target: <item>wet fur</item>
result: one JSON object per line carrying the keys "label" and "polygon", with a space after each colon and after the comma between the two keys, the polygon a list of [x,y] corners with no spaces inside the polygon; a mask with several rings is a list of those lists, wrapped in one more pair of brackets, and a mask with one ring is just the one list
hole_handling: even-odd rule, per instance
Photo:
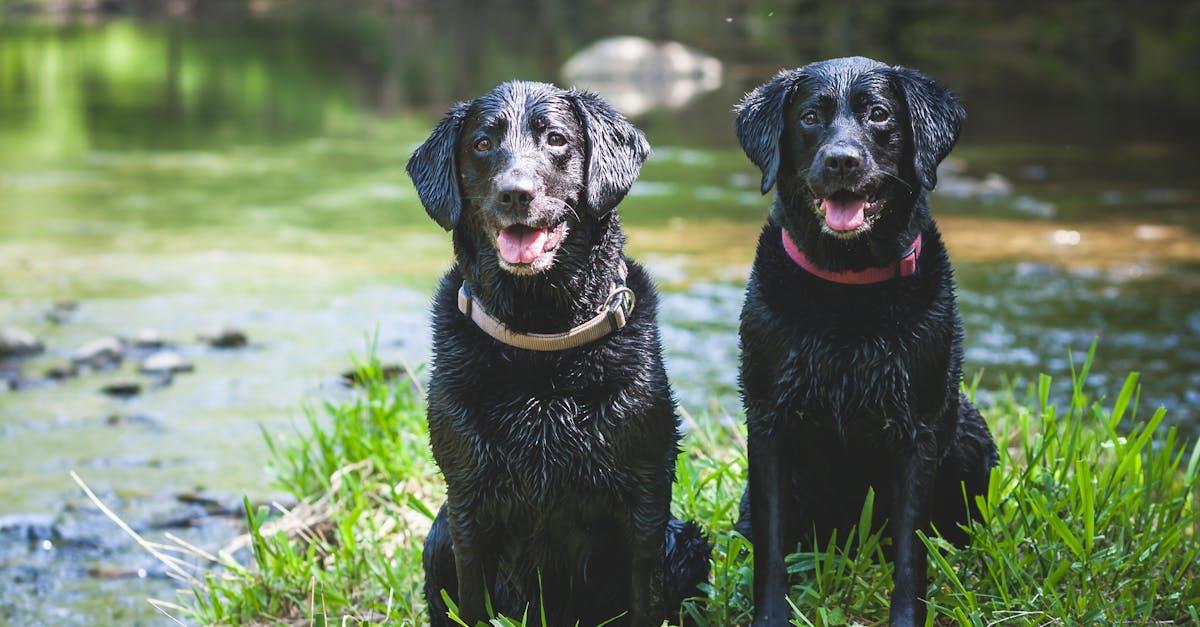
{"label": "wet fur", "polygon": [[[627,285],[637,294],[637,306],[622,330],[585,346],[553,353],[516,349],[493,340],[457,310],[456,292],[464,279],[487,310],[517,331],[561,332],[593,316],[608,295],[622,259],[624,239],[615,209],[632,183],[649,151],[643,135],[597,96],[542,83],[506,83],[473,102],[456,104],[407,166],[429,215],[453,233],[455,265],[442,279],[432,306],[434,358],[427,403],[432,450],[447,483],[448,495],[425,544],[426,599],[433,625],[449,625],[441,591],[450,593],[468,624],[484,618],[485,594],[497,612],[534,619],[543,605],[550,625],[594,624],[625,613],[615,624],[656,625],[669,615],[677,616],[682,598],[698,594],[697,585],[707,579],[709,545],[694,524],[672,519],[669,508],[679,437],[677,416],[661,356],[654,288],[641,266],[629,260]],[[549,268],[525,277],[504,269],[496,256],[494,226],[505,218],[490,203],[495,177],[515,164],[537,173],[539,191],[528,212],[539,219],[567,221],[568,233]],[[473,155],[463,147],[475,132],[495,132],[501,145],[526,143],[526,148],[506,155]],[[541,153],[532,120],[539,115],[568,135],[568,150]]]}
{"label": "wet fur", "polygon": [[[954,145],[965,114],[955,97],[941,85],[915,71],[858,57],[821,62],[784,72],[745,96],[735,126],[744,151],[763,172],[762,193],[779,186],[770,216],[760,238],[741,317],[741,386],[747,417],[750,473],[737,528],[755,543],[755,625],[785,625],[790,617],[784,554],[825,541],[835,529],[841,538],[858,519],[868,488],[875,489],[877,524],[888,523],[896,569],[890,619],[896,625],[922,624],[925,614],[926,554],[914,531],[933,525],[954,543],[967,541],[958,525],[975,513],[974,496],[983,493],[998,453],[981,415],[960,392],[963,330],[957,309],[952,266],[929,210],[927,193],[936,183],[936,167]],[[863,142],[872,163],[861,175],[872,179],[885,207],[869,230],[850,240],[823,234],[812,191],[824,184],[811,162],[824,142],[847,139]],[[783,227],[816,266],[836,271],[894,264],[919,231],[924,243],[916,275],[871,285],[846,285],[825,281],[802,270],[787,255],[780,241]],[[852,113],[834,129],[797,130],[802,109],[817,101]],[[891,108],[890,123],[866,127],[860,108],[847,95]]]}

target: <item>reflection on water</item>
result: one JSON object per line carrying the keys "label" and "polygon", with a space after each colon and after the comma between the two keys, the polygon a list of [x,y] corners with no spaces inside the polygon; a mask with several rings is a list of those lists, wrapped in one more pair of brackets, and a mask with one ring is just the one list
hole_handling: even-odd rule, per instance
{"label": "reflection on water", "polygon": [[[1102,341],[1092,383],[1112,389],[1128,369],[1143,372],[1142,406],[1166,403],[1172,419],[1194,430],[1200,418],[1200,221],[1193,113],[1200,102],[1197,38],[1166,9],[1045,7],[1047,22],[990,19],[948,8],[910,10],[901,2],[856,8],[833,2],[759,9],[752,2],[700,11],[647,1],[616,12],[570,2],[546,2],[527,12],[447,2],[380,12],[287,10],[191,16],[173,20],[3,21],[0,25],[0,321],[32,331],[48,345],[44,355],[0,366],[0,374],[19,372],[24,389],[0,392],[0,513],[51,511],[71,489],[64,472],[77,467],[94,486],[141,494],[196,487],[261,494],[267,489],[258,423],[281,432],[304,404],[342,393],[334,379],[373,336],[385,360],[428,358],[427,298],[449,259],[449,238],[426,218],[403,172],[404,160],[449,103],[514,77],[556,81],[565,63],[595,42],[636,41],[649,70],[580,73],[577,79],[637,111],[655,151],[621,210],[633,254],[647,264],[663,288],[661,319],[669,372],[682,403],[696,416],[711,408],[736,414],[737,322],[742,289],[769,199],[757,193],[757,174],[734,144],[730,108],[744,92],[780,67],[855,51],[923,67],[963,92],[971,118],[933,202],[959,275],[969,374],[983,369],[985,389],[1044,371],[1065,377],[1068,349],[1082,355],[1096,335]],[[97,393],[112,378],[139,377],[130,363],[122,371],[53,382],[42,376],[87,341],[113,334],[130,336],[143,327],[157,328],[197,369],[124,402]],[[650,42],[678,42],[701,70],[687,74],[684,91],[643,78],[681,73],[661,67],[663,50]],[[251,347],[233,352],[205,349],[194,341],[197,331],[224,322],[246,329]],[[79,301],[75,312],[47,319],[47,308],[57,299]]]}

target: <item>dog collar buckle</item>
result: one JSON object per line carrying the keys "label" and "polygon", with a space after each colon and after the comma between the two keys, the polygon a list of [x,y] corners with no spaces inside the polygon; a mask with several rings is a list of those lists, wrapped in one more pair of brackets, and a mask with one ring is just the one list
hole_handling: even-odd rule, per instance
{"label": "dog collar buckle", "polygon": [[619,285],[611,292],[600,309],[606,316],[613,333],[625,326],[628,314],[632,313],[636,303],[636,295],[633,290],[623,285]]}

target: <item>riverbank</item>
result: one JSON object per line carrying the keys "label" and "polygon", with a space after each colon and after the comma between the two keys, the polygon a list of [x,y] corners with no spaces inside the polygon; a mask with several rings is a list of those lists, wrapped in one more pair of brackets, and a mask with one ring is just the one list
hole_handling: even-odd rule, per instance
{"label": "riverbank", "polygon": [[[1163,428],[1164,411],[1139,407],[1139,376],[1133,373],[1108,397],[1085,386],[1092,358],[1075,365],[1071,395],[1055,401],[1048,376],[1025,390],[997,394],[984,412],[1000,445],[1001,459],[967,549],[956,550],[935,536],[925,541],[930,550],[930,608],[942,623],[965,625],[1004,620],[1044,622],[1062,618],[1091,624],[1130,621],[1200,621],[1200,506],[1200,443],[1181,442],[1174,428]],[[387,381],[378,361],[359,368],[364,387],[351,399],[313,415],[293,440],[270,440],[278,486],[300,499],[284,516],[271,516],[266,508],[251,508],[247,535],[208,556],[179,542],[175,549],[186,555],[192,590],[163,608],[181,619],[207,624],[322,621],[422,625],[420,546],[443,496],[443,485],[429,454],[420,387],[409,379]],[[683,414],[688,433],[678,462],[673,511],[700,522],[716,546],[708,598],[689,601],[684,610],[701,624],[724,625],[747,623],[751,612],[751,551],[745,540],[731,531],[745,476],[745,438],[735,420]],[[808,625],[873,624],[885,619],[891,576],[878,533],[859,528],[820,552],[795,554],[789,558],[795,621]],[[526,622],[502,620],[496,624],[538,624],[533,611]]]}

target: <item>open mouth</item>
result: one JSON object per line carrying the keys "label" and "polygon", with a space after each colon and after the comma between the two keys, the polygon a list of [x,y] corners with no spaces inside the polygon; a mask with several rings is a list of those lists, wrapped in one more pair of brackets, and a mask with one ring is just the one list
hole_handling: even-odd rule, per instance
{"label": "open mouth", "polygon": [[510,265],[529,265],[550,254],[558,247],[564,236],[566,223],[562,222],[554,226],[533,226],[522,224],[514,224],[500,229],[497,234],[497,247],[502,259]]}
{"label": "open mouth", "polygon": [[870,220],[878,210],[877,202],[865,195],[847,190],[840,190],[827,197],[814,200],[818,211],[824,218],[826,226],[832,231],[840,233],[848,233],[856,231],[868,224]]}

